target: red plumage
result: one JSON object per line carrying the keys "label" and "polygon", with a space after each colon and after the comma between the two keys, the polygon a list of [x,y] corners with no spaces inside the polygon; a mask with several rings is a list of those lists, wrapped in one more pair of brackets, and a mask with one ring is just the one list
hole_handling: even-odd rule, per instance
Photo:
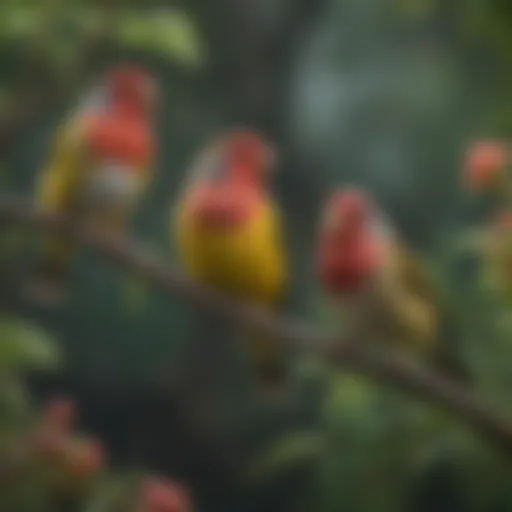
{"label": "red plumage", "polygon": [[374,275],[382,263],[383,248],[372,227],[371,205],[369,199],[359,191],[347,190],[334,193],[329,199],[323,220],[317,255],[317,273],[324,287],[332,293],[339,294],[356,292],[362,288]]}
{"label": "red plumage", "polygon": [[218,185],[209,183],[198,187],[191,196],[189,206],[195,219],[206,227],[225,228],[229,228],[244,224],[256,212],[263,201],[261,194],[258,190],[251,187],[231,184],[224,184]]}
{"label": "red plumage", "polygon": [[122,106],[124,109],[129,110],[133,113],[146,114],[152,109],[155,103],[157,94],[157,89],[155,81],[143,70],[137,66],[129,65],[124,65],[116,68],[107,75],[106,84],[111,98],[114,104],[118,107]]}
{"label": "red plumage", "polygon": [[235,227],[244,223],[257,213],[259,208],[264,202],[264,177],[270,166],[272,151],[269,145],[259,133],[248,129],[235,129],[221,135],[216,142],[217,160],[212,168],[207,170],[204,181],[196,186],[190,198],[189,207],[192,211],[192,215],[197,221],[205,226],[222,229]]}
{"label": "red plumage", "polygon": [[362,288],[375,273],[380,264],[380,246],[368,233],[358,233],[350,240],[329,239],[321,241],[317,261],[317,271],[323,285],[329,292],[337,294],[355,292]]}
{"label": "red plumage", "polygon": [[109,102],[107,109],[103,111],[93,113],[86,118],[84,139],[87,147],[91,152],[93,157],[115,161],[136,170],[141,170],[151,162],[155,150],[150,120],[150,113],[156,99],[155,83],[149,75],[137,66],[118,66],[107,75],[106,80]]}
{"label": "red plumage", "polygon": [[269,142],[259,132],[246,128],[240,128],[231,130],[220,137],[219,146],[225,164],[229,169],[227,174],[230,181],[255,187],[261,187],[266,180],[266,176],[269,170],[273,167],[274,161],[274,151]]}
{"label": "red plumage", "polygon": [[88,148],[94,157],[103,159],[112,160],[128,166],[135,171],[142,171],[152,160],[155,148],[149,124],[145,120],[133,119],[128,119],[124,116],[115,112],[102,115],[89,118],[84,136]]}

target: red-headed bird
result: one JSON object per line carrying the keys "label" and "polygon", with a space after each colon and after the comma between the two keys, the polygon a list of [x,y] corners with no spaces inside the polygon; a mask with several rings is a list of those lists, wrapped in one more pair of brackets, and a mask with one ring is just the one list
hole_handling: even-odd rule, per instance
{"label": "red-headed bird", "polygon": [[347,318],[349,335],[363,343],[383,342],[389,347],[394,346],[400,353],[420,355],[429,361],[440,371],[453,378],[467,381],[469,377],[465,367],[454,352],[458,339],[453,323],[448,317],[445,308],[441,303],[437,288],[418,257],[402,241],[390,222],[368,194],[355,188],[347,188],[335,192],[328,201],[321,220],[316,263],[317,273],[324,288],[340,305]]}
{"label": "red-headed bird", "polygon": [[[61,213],[117,233],[123,230],[151,178],[155,149],[155,140],[152,124],[153,113],[157,97],[155,81],[143,70],[135,66],[125,65],[113,69],[87,96],[84,105],[77,109],[59,130],[55,139],[51,159],[40,174],[36,189],[36,199],[39,206],[45,211]],[[73,259],[75,244],[68,238],[57,236],[48,236],[45,240],[45,247],[34,279],[29,283],[28,292],[33,299],[46,302],[53,302],[61,298]]]}
{"label": "red-headed bird", "polygon": [[[178,248],[182,262],[192,276],[201,282],[235,298],[245,300],[264,308],[275,309],[282,303],[287,288],[287,266],[280,213],[271,191],[269,180],[274,163],[274,151],[261,135],[250,129],[234,129],[214,139],[192,167],[188,182],[173,213],[173,218]],[[275,341],[254,332],[245,333],[256,374],[265,390],[275,389],[277,385],[282,383],[286,372],[283,353]]]}

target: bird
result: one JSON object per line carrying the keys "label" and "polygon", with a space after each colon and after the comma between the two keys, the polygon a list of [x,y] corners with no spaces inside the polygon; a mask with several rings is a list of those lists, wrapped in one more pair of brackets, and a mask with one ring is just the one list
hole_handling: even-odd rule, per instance
{"label": "bird", "polygon": [[321,215],[315,258],[316,275],[323,289],[333,300],[336,311],[343,313],[347,323],[347,335],[352,341],[375,348],[391,350],[397,355],[412,361],[411,356],[425,362],[444,376],[462,383],[469,383],[471,377],[466,364],[462,361],[458,352],[460,336],[452,313],[442,299],[437,286],[421,257],[407,245],[387,215],[376,203],[369,193],[360,188],[347,186],[333,191],[325,202]]}
{"label": "bird", "polygon": [[[191,277],[204,285],[219,291],[236,300],[242,300],[268,311],[275,311],[283,307],[288,285],[288,268],[283,217],[271,188],[271,175],[275,167],[276,151],[264,135],[251,128],[235,127],[223,131],[212,138],[190,167],[182,192],[173,209],[172,217],[173,229],[180,260]],[[258,390],[268,396],[286,387],[287,365],[285,352],[271,336],[250,329],[240,333]]]}
{"label": "bird", "polygon": [[[111,69],[94,83],[80,103],[58,128],[53,141],[50,157],[37,175],[35,190],[35,204],[42,212],[59,214],[115,235],[123,233],[152,179],[156,145],[156,140],[152,120],[158,98],[157,83],[147,71],[133,64],[119,64]],[[77,246],[76,242],[60,234],[44,236],[40,257],[25,289],[28,297],[44,305],[56,305],[64,299]]]}

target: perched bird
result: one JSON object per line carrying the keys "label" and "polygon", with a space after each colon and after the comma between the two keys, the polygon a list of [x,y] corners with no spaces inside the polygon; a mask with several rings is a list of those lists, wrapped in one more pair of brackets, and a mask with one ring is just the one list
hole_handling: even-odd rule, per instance
{"label": "perched bird", "polygon": [[[123,230],[150,180],[155,150],[155,141],[152,125],[153,112],[157,98],[156,83],[145,71],[134,66],[122,65],[111,70],[101,82],[95,86],[85,100],[58,131],[54,143],[51,159],[40,174],[36,189],[36,201],[42,210],[66,215],[117,234]],[[44,303],[53,303],[62,298],[76,246],[72,240],[58,235],[45,237],[42,257],[37,266],[35,274],[28,284],[28,293],[31,298]]]}
{"label": "perched bird", "polygon": [[[233,129],[213,140],[192,167],[192,172],[173,213],[175,234],[180,257],[185,267],[192,276],[200,282],[225,293],[234,298],[248,301],[258,306],[274,310],[282,304],[287,286],[287,266],[280,213],[271,192],[269,180],[274,163],[274,151],[261,135],[249,129]],[[279,346],[272,340],[256,332],[243,333],[262,390],[278,389],[286,374],[284,356]]]}
{"label": "perched bird", "polygon": [[328,201],[322,216],[316,259],[317,274],[325,290],[339,303],[347,318],[349,337],[371,343],[382,342],[385,347],[394,347],[399,354],[421,355],[450,377],[465,380],[469,378],[464,365],[458,360],[454,350],[457,337],[453,324],[440,300],[439,294],[424,266],[413,252],[406,247],[384,213],[379,211],[370,196],[360,190],[347,188],[335,192]]}

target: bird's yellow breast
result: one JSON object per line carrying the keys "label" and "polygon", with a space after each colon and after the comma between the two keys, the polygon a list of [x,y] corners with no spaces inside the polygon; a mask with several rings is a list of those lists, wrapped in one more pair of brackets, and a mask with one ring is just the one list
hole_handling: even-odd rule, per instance
{"label": "bird's yellow breast", "polygon": [[180,256],[183,263],[192,276],[205,284],[216,288],[232,295],[264,305],[272,305],[281,299],[284,292],[286,281],[286,269],[283,244],[279,230],[279,215],[274,205],[269,200],[246,222],[234,228],[223,230],[208,228],[198,225],[190,214],[185,204],[179,205],[175,219],[176,237]]}

